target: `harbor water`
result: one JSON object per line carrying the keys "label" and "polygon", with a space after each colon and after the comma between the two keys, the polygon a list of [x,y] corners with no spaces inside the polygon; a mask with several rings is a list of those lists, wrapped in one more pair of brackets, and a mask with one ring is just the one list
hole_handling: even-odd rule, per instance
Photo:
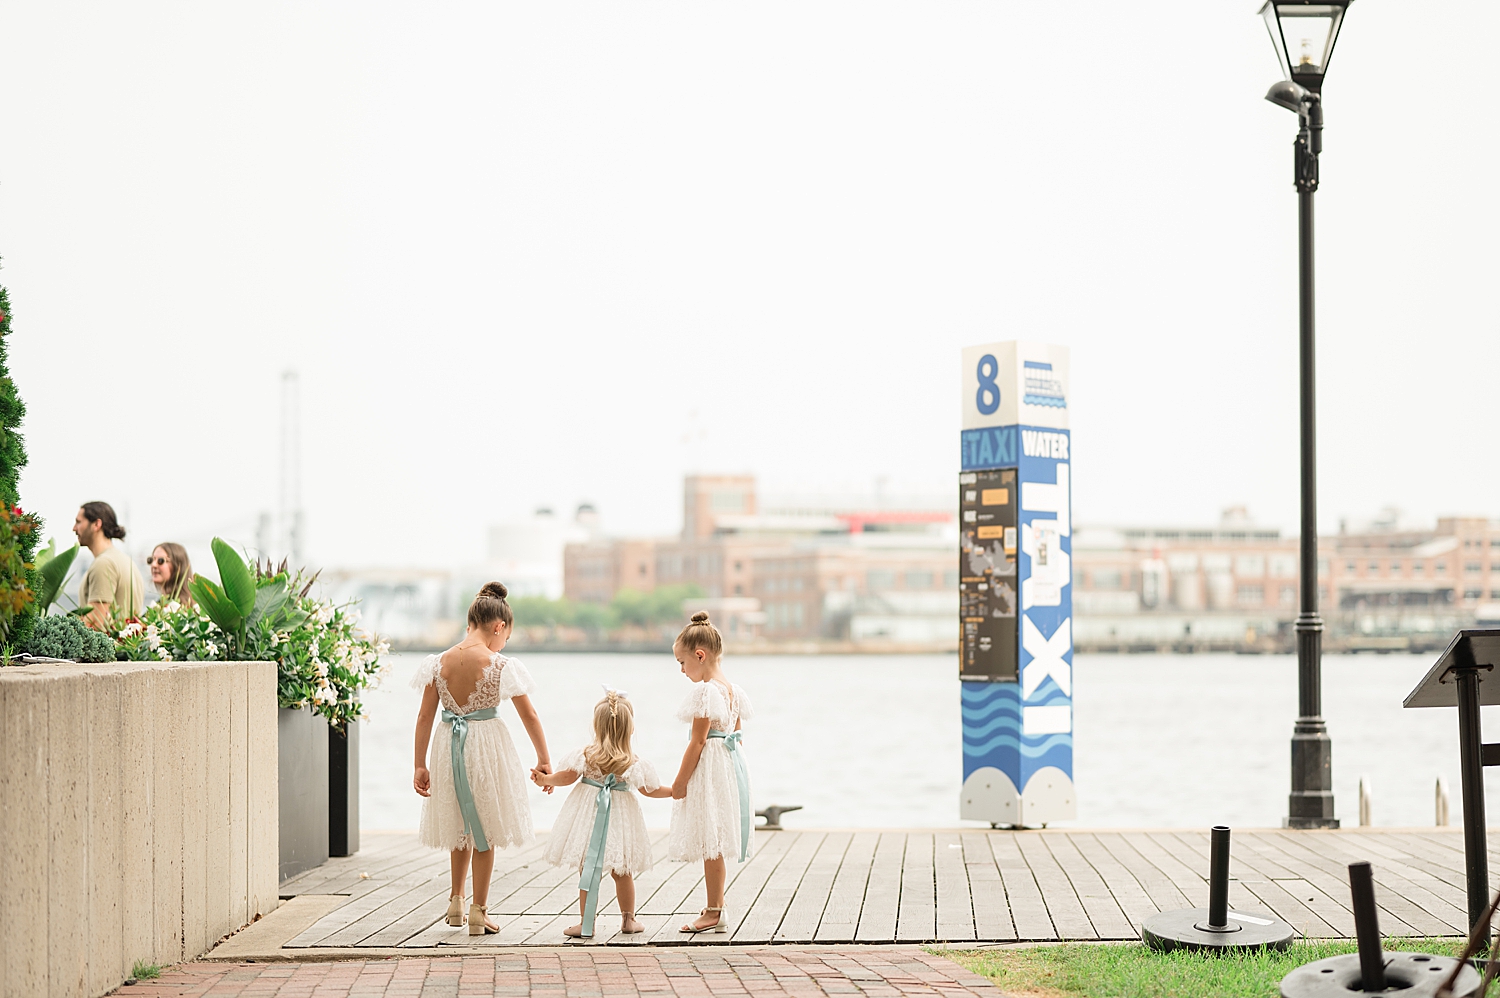
{"label": "harbor water", "polygon": [[[1079,807],[1071,827],[1276,827],[1286,812],[1289,783],[1289,742],[1296,711],[1296,662],[1292,656],[1182,655],[1077,655],[1075,663],[1075,778]],[[951,655],[830,656],[739,656],[725,659],[725,673],[745,688],[756,712],[745,732],[756,806],[803,805],[784,821],[798,827],[958,827],[958,794],[962,775],[956,659]],[[1324,708],[1331,736],[1337,814],[1346,826],[1357,824],[1359,779],[1368,776],[1373,789],[1373,824],[1388,827],[1433,826],[1435,780],[1442,775],[1450,787],[1452,824],[1461,821],[1455,710],[1404,710],[1400,702],[1432,663],[1428,656],[1327,656],[1323,668]],[[670,655],[520,654],[539,684],[534,698],[555,758],[588,741],[591,710],[606,683],[628,691],[637,711],[636,752],[654,763],[664,782],[673,779],[688,729],[673,716],[691,687]],[[362,732],[361,825],[372,830],[416,829],[421,802],[412,789],[413,725],[421,694],[408,685],[422,655],[398,655],[386,683],[364,697],[371,717]],[[567,789],[548,797],[533,789],[535,826],[550,827]],[[502,708],[524,763],[531,765],[533,751],[512,709]],[[665,827],[670,816],[669,802],[643,799],[648,825]],[[1500,791],[1500,776],[1491,776],[1490,800]]]}

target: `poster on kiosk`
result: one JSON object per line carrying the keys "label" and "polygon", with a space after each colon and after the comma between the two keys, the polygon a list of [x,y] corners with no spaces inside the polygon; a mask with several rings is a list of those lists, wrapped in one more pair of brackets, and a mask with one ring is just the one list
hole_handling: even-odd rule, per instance
{"label": "poster on kiosk", "polygon": [[1073,780],[1071,518],[1070,514],[1069,355],[1066,347],[1020,341],[964,349],[960,487],[960,661],[963,773],[960,818],[1016,827],[1035,827],[1077,817]]}

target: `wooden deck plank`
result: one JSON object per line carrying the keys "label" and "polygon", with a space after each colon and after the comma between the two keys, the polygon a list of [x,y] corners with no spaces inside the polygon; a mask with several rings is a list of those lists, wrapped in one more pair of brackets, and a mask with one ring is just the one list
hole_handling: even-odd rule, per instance
{"label": "wooden deck plank", "polygon": [[[1208,902],[1208,880],[1211,863],[1210,834],[1204,830],[1167,833],[1148,833],[1151,839],[1161,844],[1164,850],[1172,850],[1185,867],[1190,863],[1202,870],[1197,876],[1199,881],[1197,894],[1203,899],[1195,907],[1206,907]],[[1253,913],[1261,908],[1261,895],[1251,886],[1258,883],[1273,884],[1273,880],[1260,870],[1245,856],[1236,857],[1231,847],[1229,902],[1230,909]],[[1281,897],[1273,892],[1272,896]]]}
{"label": "wooden deck plank", "polygon": [[1149,861],[1121,833],[1094,833],[1094,838],[1105,851],[1136,880],[1153,906],[1159,911],[1179,910],[1193,906],[1180,888],[1162,871]]}
{"label": "wooden deck plank", "polygon": [[980,832],[963,832],[960,836],[961,850],[970,892],[970,899],[973,912],[975,939],[985,941],[1010,941],[1017,937],[999,868],[989,845],[988,836]]}
{"label": "wooden deck plank", "polygon": [[1206,907],[1208,900],[1207,867],[1200,871],[1191,867],[1170,850],[1162,846],[1149,832],[1122,833],[1121,838],[1143,858],[1164,875],[1169,882],[1181,892],[1187,901],[1186,907]]}
{"label": "wooden deck plank", "polygon": [[[800,833],[797,840],[774,869],[745,913],[732,927],[734,943],[768,943],[774,938],[806,872],[826,837],[826,833],[809,831]],[[766,834],[784,835],[789,833],[783,831]]]}
{"label": "wooden deck plank", "polygon": [[1068,833],[1068,840],[1099,877],[1129,923],[1132,937],[1138,935],[1143,921],[1160,910],[1136,876],[1110,852],[1093,832]]}
{"label": "wooden deck plank", "polygon": [[815,942],[846,942],[853,941],[861,914],[870,872],[880,834],[872,832],[859,832],[853,834],[833,880],[831,889],[814,937]]}
{"label": "wooden deck plank", "polygon": [[663,878],[651,895],[643,901],[639,893],[637,902],[638,914],[667,915],[675,914],[682,908],[686,900],[701,884],[703,877],[703,869],[701,864],[671,862],[662,865]]}
{"label": "wooden deck plank", "polygon": [[1019,940],[1052,940],[1060,937],[1039,883],[1017,844],[1017,836],[1025,833],[996,831],[986,834],[1009,904],[1016,935]]}
{"label": "wooden deck plank", "polygon": [[960,832],[943,833],[934,835],[934,866],[936,885],[936,938],[943,941],[973,941],[976,937],[976,929],[974,907]]}
{"label": "wooden deck plank", "polygon": [[[731,927],[753,902],[761,887],[784,855],[800,837],[801,832],[782,832],[757,837],[757,849],[748,862],[730,870],[730,878],[725,890],[725,905]],[[663,923],[662,928],[652,935],[652,943],[723,943],[729,941],[729,932],[696,935],[680,932],[678,927],[690,921],[707,905],[702,863],[683,865],[691,869],[696,878],[695,883],[673,912],[651,912],[676,916]]]}
{"label": "wooden deck plank", "polygon": [[[1251,834],[1245,838],[1249,847],[1263,853],[1276,853],[1286,857],[1284,863],[1289,868],[1303,873],[1306,880],[1338,903],[1349,912],[1349,926],[1352,934],[1352,902],[1349,891],[1348,863],[1364,857],[1364,852],[1344,852],[1345,837],[1338,836],[1319,842],[1317,849],[1308,849],[1276,832]],[[1442,932],[1448,930],[1445,925],[1391,888],[1392,881],[1400,881],[1383,865],[1374,865],[1375,889],[1378,915],[1383,933],[1390,935],[1422,936],[1434,931]],[[1325,917],[1335,928],[1343,926]]]}
{"label": "wooden deck plank", "polygon": [[1016,845],[1040,888],[1049,914],[1056,929],[1058,938],[1073,940],[1094,940],[1100,938],[1065,872],[1058,865],[1042,839],[1042,833],[1014,832]]}
{"label": "wooden deck plank", "polygon": [[824,837],[803,876],[772,939],[776,942],[813,942],[832,894],[834,883],[854,835],[847,832],[831,832]]}
{"label": "wooden deck plank", "polygon": [[[1063,832],[1041,836],[1043,843],[1049,848],[1054,860],[1070,881],[1098,937],[1102,939],[1133,939],[1138,937],[1138,928],[1131,921],[1101,875],[1080,852],[1072,836]],[[1139,885],[1133,885],[1138,894]]]}
{"label": "wooden deck plank", "polygon": [[907,835],[901,832],[882,832],[880,836],[870,869],[859,922],[855,934],[855,940],[861,942],[889,942],[895,939],[900,898],[902,867]]}
{"label": "wooden deck plank", "polygon": [[901,876],[901,890],[895,939],[899,941],[914,942],[936,938],[936,892],[934,858],[934,834],[915,832],[908,833]]}

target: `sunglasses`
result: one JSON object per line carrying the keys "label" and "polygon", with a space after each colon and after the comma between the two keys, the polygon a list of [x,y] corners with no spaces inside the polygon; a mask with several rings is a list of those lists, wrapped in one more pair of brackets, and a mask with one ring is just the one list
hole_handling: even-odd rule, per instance
{"label": "sunglasses", "polygon": [[160,557],[154,558],[148,557],[145,562],[149,566],[163,566],[171,563],[167,557]]}

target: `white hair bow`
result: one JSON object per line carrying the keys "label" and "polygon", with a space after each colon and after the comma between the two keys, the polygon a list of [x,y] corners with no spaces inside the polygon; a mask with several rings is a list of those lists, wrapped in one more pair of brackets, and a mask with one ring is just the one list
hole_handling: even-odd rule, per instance
{"label": "white hair bow", "polygon": [[615,688],[607,684],[601,684],[602,687],[606,694],[614,694],[619,697],[629,699],[629,695],[627,691]]}

